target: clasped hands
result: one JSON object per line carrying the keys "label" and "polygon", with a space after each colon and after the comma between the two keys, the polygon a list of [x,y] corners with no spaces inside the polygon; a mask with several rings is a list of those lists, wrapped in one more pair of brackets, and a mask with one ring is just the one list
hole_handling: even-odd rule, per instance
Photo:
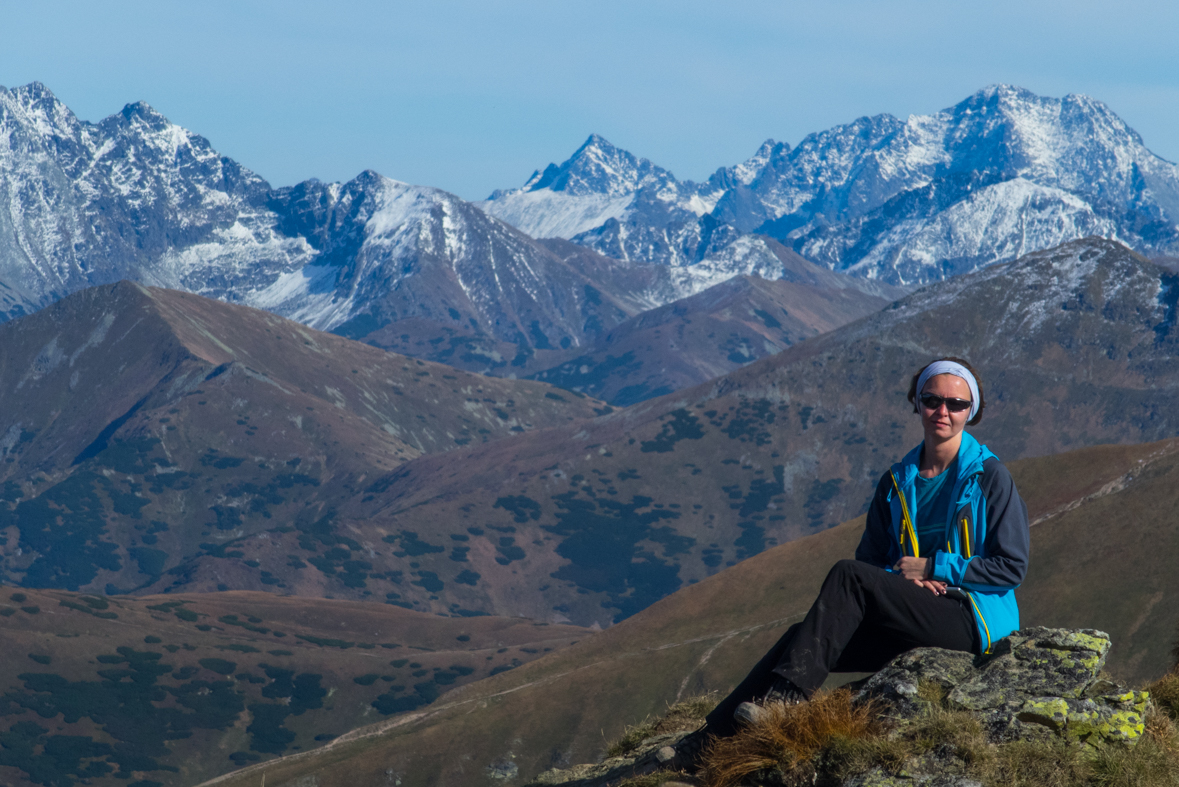
{"label": "clasped hands", "polygon": [[932,565],[928,558],[902,557],[892,568],[904,578],[912,581],[917,585],[928,589],[936,595],[946,595],[946,583],[928,578],[932,569]]}

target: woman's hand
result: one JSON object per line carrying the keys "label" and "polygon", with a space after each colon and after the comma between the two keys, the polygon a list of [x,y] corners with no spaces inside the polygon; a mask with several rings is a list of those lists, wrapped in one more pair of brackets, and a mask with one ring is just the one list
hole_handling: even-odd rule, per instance
{"label": "woman's hand", "polygon": [[936,595],[945,595],[947,586],[944,582],[933,580],[916,580],[916,584],[917,584],[928,589]]}
{"label": "woman's hand", "polygon": [[892,567],[904,578],[912,581],[917,585],[928,589],[936,595],[945,595],[947,586],[944,582],[928,579],[932,566],[928,558],[903,557]]}
{"label": "woman's hand", "polygon": [[893,567],[903,578],[916,581],[922,580],[926,578],[930,569],[928,558],[902,557]]}

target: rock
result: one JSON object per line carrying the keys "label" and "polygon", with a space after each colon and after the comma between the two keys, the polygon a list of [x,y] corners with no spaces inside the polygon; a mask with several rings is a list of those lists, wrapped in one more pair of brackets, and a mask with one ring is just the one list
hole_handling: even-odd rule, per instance
{"label": "rock", "polygon": [[[1129,690],[1099,676],[1111,644],[1108,634],[1099,631],[1038,628],[1025,628],[995,643],[991,653],[979,656],[934,648],[917,649],[899,656],[867,680],[857,683],[852,702],[880,701],[883,705],[881,714],[893,721],[889,735],[904,736],[914,723],[927,721],[934,706],[977,715],[990,744],[1061,739],[1097,749],[1115,745],[1135,745],[1144,732],[1144,719],[1150,704],[1149,692]],[[530,787],[606,787],[659,770],[674,769],[675,743],[688,733],[655,735],[643,741],[632,756],[607,759],[601,763],[548,771],[532,782]],[[977,779],[962,775],[962,762],[953,763],[935,752],[909,759],[900,774],[878,767],[840,781],[841,787],[983,787]]]}
{"label": "rock", "polygon": [[843,783],[840,787],[984,787],[979,781],[956,775],[925,775],[917,774],[901,776],[891,775],[879,768],[875,768],[865,773],[851,778]]}
{"label": "rock", "polygon": [[903,654],[865,682],[857,695],[857,702],[873,698],[883,700],[903,726],[904,720],[918,718],[929,707],[929,701],[921,698],[918,686],[934,685],[944,694],[947,707],[975,712],[982,718],[992,742],[1038,738],[1053,735],[1099,747],[1112,743],[1134,744],[1144,731],[1144,718],[1150,698],[1147,692],[1130,691],[1098,677],[1111,644],[1108,635],[1101,631],[1036,628],[1023,629],[996,643],[991,653],[980,656],[925,647]]}

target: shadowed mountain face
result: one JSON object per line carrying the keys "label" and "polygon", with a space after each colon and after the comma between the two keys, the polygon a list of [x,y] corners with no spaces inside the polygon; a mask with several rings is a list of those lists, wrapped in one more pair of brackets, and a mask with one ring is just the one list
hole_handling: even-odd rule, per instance
{"label": "shadowed mountain face", "polygon": [[154,784],[191,785],[252,763],[319,746],[359,726],[426,707],[441,694],[555,652],[593,633],[583,629],[502,618],[449,619],[372,603],[286,598],[260,592],[109,598],[58,591],[0,588],[4,635],[0,640],[0,686],[4,693],[0,777],[5,784],[116,785],[143,778]]}
{"label": "shadowed mountain face", "polygon": [[[709,691],[728,692],[789,625],[803,618],[831,565],[852,555],[865,523],[862,517],[823,532],[775,548],[674,594],[625,621],[556,654],[442,697],[428,714],[386,731],[373,726],[327,749],[266,766],[267,784],[291,784],[314,778],[321,787],[376,783],[391,772],[407,787],[444,783],[463,787],[487,784],[487,774],[513,768],[521,784],[551,767],[598,760],[607,742],[618,739],[626,727],[660,715],[671,702]],[[1170,652],[1179,616],[1179,588],[1173,580],[1179,533],[1172,524],[1179,501],[1179,444],[1171,440],[1156,444],[1094,447],[1052,456],[1007,463],[1032,516],[1032,558],[1028,578],[1017,592],[1023,625],[1099,629],[1109,633],[1113,643],[1106,667],[1117,679],[1138,686],[1161,676],[1175,661]],[[227,778],[226,787],[255,787],[261,774],[256,768]]]}
{"label": "shadowed mountain face", "polygon": [[[336,510],[333,527],[367,543],[392,543],[396,549],[371,561],[412,578],[395,599],[421,610],[476,609],[605,624],[633,614],[684,585],[778,544],[820,531],[864,511],[880,473],[920,441],[920,425],[905,397],[911,374],[934,357],[960,354],[980,368],[989,406],[975,434],[1006,460],[1054,453],[1081,445],[1162,438],[1179,432],[1174,314],[1175,276],[1111,242],[1093,238],[920,290],[878,314],[802,343],[701,386],[657,399],[590,421],[415,460],[363,485],[363,494]],[[297,536],[291,533],[278,551],[271,540],[247,538],[234,547],[295,587],[297,573],[269,554],[294,552]],[[217,560],[206,555],[191,587],[213,587]]]}
{"label": "shadowed mountain face", "polygon": [[[0,326],[0,530],[3,534],[2,569],[6,581],[39,587],[127,590],[183,582],[187,563],[197,554],[223,554],[225,541],[278,528],[312,541],[327,539],[321,521],[361,486],[411,458],[593,415],[596,402],[537,383],[496,380],[392,354],[262,312],[182,293],[123,283],[80,292],[34,315]],[[349,582],[363,584],[365,549],[346,537],[323,568],[338,564]],[[214,586],[283,587],[288,584],[266,572],[248,581],[236,576],[244,566],[218,571]]]}
{"label": "shadowed mountain face", "polygon": [[838,289],[740,275],[703,292],[641,314],[622,323],[593,344],[590,351],[532,378],[591,395],[624,407],[713,379],[792,345],[872,313],[887,304],[888,300],[850,288]]}

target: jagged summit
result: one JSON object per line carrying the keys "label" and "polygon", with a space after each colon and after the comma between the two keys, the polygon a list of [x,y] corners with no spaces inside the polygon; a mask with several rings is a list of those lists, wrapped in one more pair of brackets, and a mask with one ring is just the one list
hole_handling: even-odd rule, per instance
{"label": "jagged summit", "polygon": [[1077,93],[1058,98],[1040,96],[1023,88],[1002,84],[988,86],[943,111],[901,119],[889,114],[866,116],[807,136],[794,147],[768,141],[745,163],[718,170],[705,185],[671,181],[657,192],[637,186],[629,194],[576,202],[552,191],[498,192],[481,207],[528,232],[559,235],[616,257],[690,266],[709,258],[742,234],[766,233],[828,268],[909,288],[1094,234],[1114,238],[1150,255],[1172,255],[1179,247],[1179,168],[1149,151],[1140,136],[1101,101]]}
{"label": "jagged summit", "polygon": [[[325,184],[313,179],[289,188],[273,189],[261,177],[216,151],[207,139],[173,123],[145,102],[132,103],[97,123],[82,122],[44,86],[35,84],[0,93],[0,201],[14,208],[0,216],[0,320],[28,314],[82,288],[127,279],[265,308],[324,330],[342,328],[357,338],[396,322],[420,320],[408,333],[417,342],[442,336],[449,360],[480,371],[501,368],[542,348],[574,345],[638,311],[649,298],[679,297],[674,285],[658,297],[619,269],[604,283],[575,269],[526,236],[445,191],[402,183],[367,169],[348,182]],[[571,183],[587,183],[613,166],[608,142],[595,138],[567,174]],[[606,292],[615,287],[631,288],[618,299]]]}
{"label": "jagged summit", "polygon": [[599,194],[609,196],[617,196],[630,193],[644,186],[676,181],[674,176],[645,159],[641,159],[613,145],[599,134],[591,134],[584,144],[562,165],[549,164],[543,172],[529,180],[522,189],[528,193],[544,189],[576,195]]}

